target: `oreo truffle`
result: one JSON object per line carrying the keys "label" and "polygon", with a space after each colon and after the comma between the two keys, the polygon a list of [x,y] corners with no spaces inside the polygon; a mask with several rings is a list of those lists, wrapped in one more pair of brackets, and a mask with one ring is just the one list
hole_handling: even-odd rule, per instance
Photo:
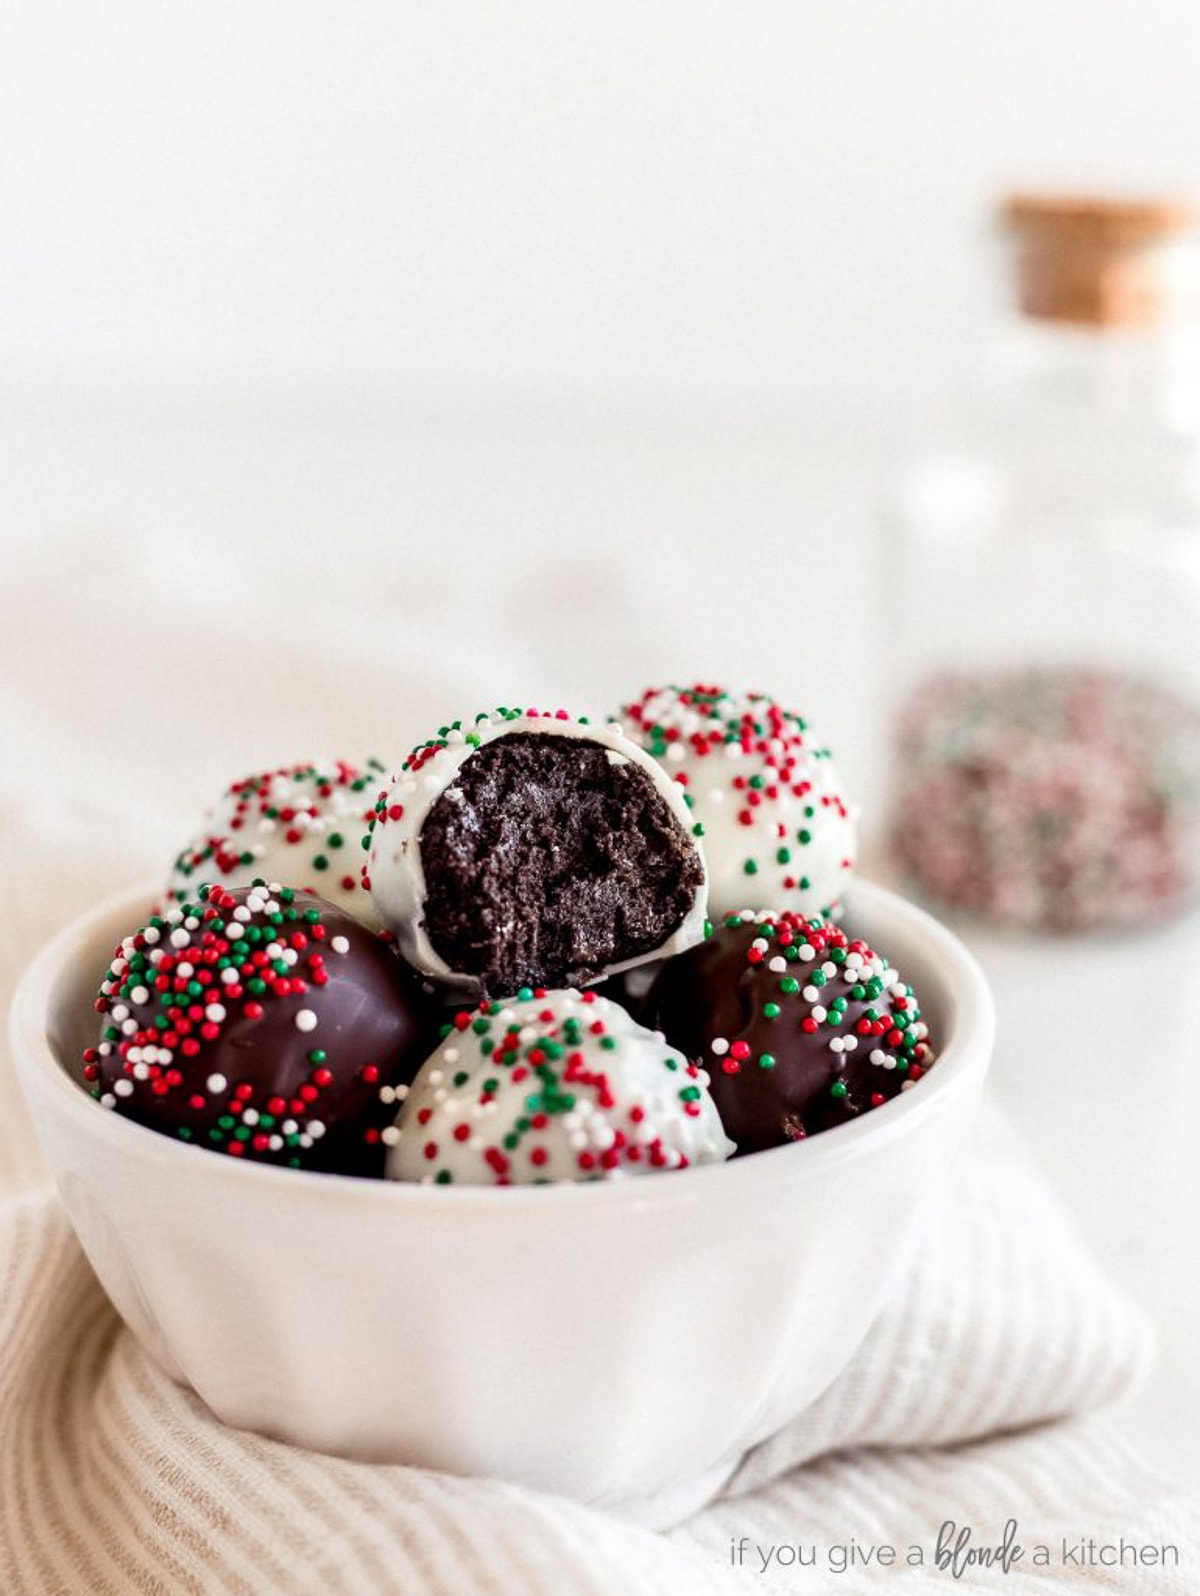
{"label": "oreo truffle", "polygon": [[389,1132],[388,1177],[409,1181],[502,1185],[620,1178],[723,1160],[733,1151],[709,1093],[707,1074],[615,1005],[590,991],[524,991],[508,1002],[483,1003],[477,1010],[460,1012],[406,1094],[396,1126]]}
{"label": "oreo truffle", "polygon": [[739,1156],[797,1140],[860,1116],[914,1085],[935,1061],[915,993],[882,956],[829,920],[746,911],[727,918],[704,943],[664,966],[650,998],[655,1018],[671,1045],[711,1074],[710,1092]]}
{"label": "oreo truffle", "polygon": [[827,914],[836,905],[853,869],[856,847],[856,817],[827,748],[802,716],[786,709],[765,694],[695,684],[690,687],[649,688],[616,716],[626,733],[665,767],[682,789],[692,817],[699,827],[709,875],[710,911],[714,917],[759,907],[805,914]]}
{"label": "oreo truffle", "polygon": [[386,767],[370,758],[361,767],[341,760],[304,762],[263,771],[232,782],[206,816],[200,830],[179,850],[164,890],[167,906],[192,901],[201,882],[216,882],[225,887],[249,886],[256,878],[320,892],[322,897],[378,930],[380,923],[362,882],[357,845]]}
{"label": "oreo truffle", "polygon": [[121,941],[95,1004],[102,1017],[99,1043],[83,1055],[83,1080],[101,1105],[165,1134],[220,1153],[276,1164],[362,1174],[382,1173],[382,1129],[395,1114],[380,1092],[410,1081],[431,1043],[427,998],[387,944],[351,916],[311,893],[260,884],[245,888],[202,887],[196,901],[176,906]]}
{"label": "oreo truffle", "polygon": [[376,804],[363,845],[369,851],[365,874],[377,911],[413,967],[451,991],[502,997],[527,987],[557,989],[580,985],[695,944],[703,934],[707,900],[705,867],[681,791],[657,762],[612,726],[539,710],[502,709],[446,727],[411,754]]}

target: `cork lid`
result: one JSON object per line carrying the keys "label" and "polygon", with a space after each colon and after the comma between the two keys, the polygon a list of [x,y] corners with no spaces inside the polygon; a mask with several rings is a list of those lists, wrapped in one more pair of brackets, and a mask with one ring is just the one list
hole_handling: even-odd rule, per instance
{"label": "cork lid", "polygon": [[1162,265],[1162,245],[1197,225],[1197,206],[1187,199],[1116,198],[1086,195],[1024,193],[1011,196],[1001,207],[1002,219],[1016,240],[1018,301],[1027,316],[1086,326],[1144,328],[1159,324],[1167,310],[1168,292]]}

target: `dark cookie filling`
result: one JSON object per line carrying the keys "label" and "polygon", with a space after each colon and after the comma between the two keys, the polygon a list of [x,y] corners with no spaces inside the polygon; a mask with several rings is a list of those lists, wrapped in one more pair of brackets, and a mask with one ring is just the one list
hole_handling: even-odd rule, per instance
{"label": "dark cookie filling", "polygon": [[451,968],[477,976],[489,995],[510,995],[525,986],[558,988],[591,982],[616,963],[653,954],[680,924],[693,904],[703,876],[700,854],[645,770],[596,743],[572,737],[518,733],[495,740],[474,754],[431,810],[421,832],[421,854],[426,881],[425,927],[433,947]]}

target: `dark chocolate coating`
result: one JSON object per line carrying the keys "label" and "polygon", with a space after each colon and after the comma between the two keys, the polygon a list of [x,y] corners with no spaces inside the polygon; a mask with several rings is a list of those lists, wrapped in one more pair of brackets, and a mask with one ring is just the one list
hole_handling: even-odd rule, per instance
{"label": "dark chocolate coating", "polygon": [[[933,1058],[927,1044],[908,1034],[921,1020],[914,998],[886,990],[881,975],[887,964],[832,922],[782,914],[763,921],[732,916],[703,943],[664,964],[649,998],[650,1021],[664,1032],[668,1042],[709,1072],[711,1095],[739,1155],[796,1140],[854,1118],[897,1094],[906,1080],[919,1078]],[[866,979],[846,980],[846,958],[855,951],[865,960]],[[850,1051],[832,1051],[830,1040],[854,1038]],[[885,1054],[892,1066],[870,1061],[873,1051]],[[807,962],[798,955],[803,943],[815,949]],[[714,1052],[713,1041],[728,1043],[728,1050]],[[785,968],[772,970],[771,963],[780,959]]]}
{"label": "dark chocolate coating", "polygon": [[656,979],[665,962],[661,960],[653,960],[611,976],[592,988],[597,994],[618,1004],[638,1023],[650,1029],[655,1029],[651,1008],[651,996]]}
{"label": "dark chocolate coating", "polygon": [[497,739],[474,753],[432,808],[421,831],[421,857],[426,881],[425,926],[430,942],[451,969],[478,977],[487,995],[508,996],[525,987],[561,988],[588,984],[617,962],[652,954],[665,943],[691,909],[704,876],[697,845],[677,819],[645,770],[630,761],[614,762],[605,746],[584,739],[519,733]]}
{"label": "dark chocolate coating", "polygon": [[[261,1161],[354,1174],[381,1174],[384,1154],[379,1132],[396,1117],[394,1103],[381,1101],[380,1089],[410,1082],[436,1038],[435,1017],[416,979],[387,943],[352,917],[309,891],[282,889],[265,900],[262,888],[208,888],[189,912],[199,921],[182,947],[171,940],[179,922],[165,916],[150,921],[158,940],[146,943],[146,927],[116,951],[129,967],[106,980],[97,1007],[102,1011],[101,1045],[84,1056],[84,1081],[96,1097],[113,1094],[115,1110],[161,1132],[207,1148]],[[265,952],[274,943],[296,955],[294,963]],[[133,1035],[123,1032],[119,1009],[138,1024]],[[256,903],[248,919],[238,922],[233,911]],[[325,1128],[316,1138],[308,1134],[314,1121]],[[232,967],[236,980],[221,979]],[[149,1045],[152,1062],[140,1056]]]}

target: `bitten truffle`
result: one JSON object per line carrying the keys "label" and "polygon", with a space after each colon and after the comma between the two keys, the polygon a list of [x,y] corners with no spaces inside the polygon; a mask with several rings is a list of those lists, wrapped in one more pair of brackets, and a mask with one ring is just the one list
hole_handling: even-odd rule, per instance
{"label": "bitten truffle", "polygon": [[498,1185],[613,1178],[724,1160],[732,1151],[709,1093],[707,1074],[618,1007],[590,991],[523,991],[510,1001],[487,1003],[458,1015],[406,1094],[396,1126],[389,1133],[388,1176],[399,1180]]}
{"label": "bitten truffle", "polygon": [[371,758],[360,767],[343,761],[313,761],[269,770],[232,782],[206,816],[203,826],[178,853],[166,885],[166,906],[193,900],[201,882],[216,882],[228,888],[250,885],[256,878],[314,891],[377,930],[380,924],[367,891],[362,887],[358,843],[386,767]]}
{"label": "bitten truffle", "polygon": [[617,713],[623,731],[661,763],[680,787],[702,840],[709,876],[710,913],[716,918],[750,907],[825,915],[838,901],[854,867],[857,819],[828,751],[803,717],[786,709],[764,694],[698,685],[649,689]]}
{"label": "bitten truffle", "polygon": [[428,1001],[388,944],[349,915],[308,892],[259,884],[244,888],[202,887],[197,901],[177,906],[121,941],[95,1004],[102,1016],[99,1043],[83,1055],[83,1079],[100,1104],[158,1131],[218,1152],[265,1162],[362,1174],[381,1173],[383,1150],[380,1131],[395,1113],[380,1091],[410,1081],[432,1041]]}
{"label": "bitten truffle", "polygon": [[913,991],[881,955],[831,922],[788,914],[745,911],[727,918],[704,943],[663,967],[651,996],[651,1011],[669,1042],[711,1074],[710,1093],[739,1155],[766,1149],[854,1119],[916,1083],[935,1061],[926,1026]]}
{"label": "bitten truffle", "polygon": [[585,985],[603,976],[691,946],[702,937],[708,896],[704,863],[681,791],[654,760],[610,725],[534,710],[503,709],[449,726],[412,753],[377,802],[363,846],[369,850],[365,877],[377,909],[411,965],[459,994],[505,996],[525,987],[562,988]]}

